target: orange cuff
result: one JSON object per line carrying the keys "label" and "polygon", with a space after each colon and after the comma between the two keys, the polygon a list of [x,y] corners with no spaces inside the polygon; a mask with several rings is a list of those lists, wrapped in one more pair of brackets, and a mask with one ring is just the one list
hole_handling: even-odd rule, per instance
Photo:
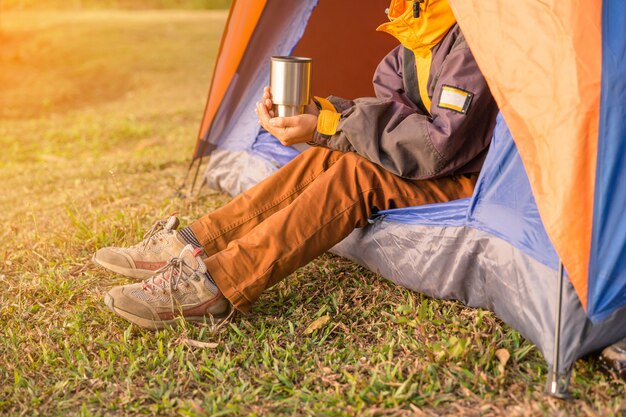
{"label": "orange cuff", "polygon": [[335,108],[329,100],[316,96],[314,98],[321,108],[319,113],[317,126],[317,130],[320,134],[325,135],[331,136],[335,134],[337,130],[341,114],[337,112]]}

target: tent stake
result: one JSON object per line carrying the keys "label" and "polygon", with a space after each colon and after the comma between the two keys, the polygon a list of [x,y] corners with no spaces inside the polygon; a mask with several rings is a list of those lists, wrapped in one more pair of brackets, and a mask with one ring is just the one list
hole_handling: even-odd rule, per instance
{"label": "tent stake", "polygon": [[562,261],[559,259],[559,267],[557,287],[557,294],[555,318],[554,343],[553,354],[553,366],[552,370],[549,374],[548,383],[548,390],[549,394],[555,397],[563,399],[571,398],[568,391],[569,381],[569,371],[562,378],[559,372],[560,342],[562,306],[564,275],[564,267]]}

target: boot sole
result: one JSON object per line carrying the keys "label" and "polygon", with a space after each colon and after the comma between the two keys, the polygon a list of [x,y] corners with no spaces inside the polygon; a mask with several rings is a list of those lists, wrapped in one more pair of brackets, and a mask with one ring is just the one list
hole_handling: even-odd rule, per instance
{"label": "boot sole", "polygon": [[[107,293],[104,300],[105,304],[112,312],[141,327],[146,329],[155,330],[163,329],[167,326],[172,326],[180,319],[164,320],[156,321],[152,319],[147,319],[143,317],[135,315],[124,310],[119,309],[115,307],[113,298]],[[183,317],[184,321],[195,322],[204,322],[209,316],[193,316],[191,317]],[[230,312],[228,309],[223,315],[213,315],[213,319],[216,324],[224,320]]]}
{"label": "boot sole", "polygon": [[98,265],[106,269],[121,275],[137,280],[144,280],[149,278],[154,275],[155,271],[151,270],[137,269],[126,268],[113,264],[97,259],[94,253],[92,257],[92,261]]}

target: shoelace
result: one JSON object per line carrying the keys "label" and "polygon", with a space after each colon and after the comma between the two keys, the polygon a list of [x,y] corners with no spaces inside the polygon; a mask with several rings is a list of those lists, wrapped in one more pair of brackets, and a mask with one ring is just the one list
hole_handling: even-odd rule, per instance
{"label": "shoelace", "polygon": [[[180,283],[187,281],[189,277],[184,275],[183,267],[191,270],[191,268],[185,264],[181,258],[174,257],[163,267],[155,271],[155,275],[143,282],[143,290],[152,292],[156,290],[161,290],[164,294],[168,293],[171,305],[172,313],[176,313],[176,306],[172,292],[177,290]],[[196,276],[192,269],[190,276]]]}
{"label": "shoelace", "polygon": [[141,246],[141,249],[144,250],[146,249],[150,241],[156,236],[165,230],[165,226],[167,225],[167,219],[163,220],[160,220],[154,223],[148,231],[144,235],[142,240],[140,244],[135,246]]}
{"label": "shoelace", "polygon": [[179,284],[185,281],[189,278],[184,275],[183,267],[190,269],[181,258],[175,257],[168,261],[166,265],[155,271],[154,275],[150,278],[144,281],[143,289],[156,290],[160,289],[160,290],[165,291],[167,286],[169,288],[170,292],[178,289]]}

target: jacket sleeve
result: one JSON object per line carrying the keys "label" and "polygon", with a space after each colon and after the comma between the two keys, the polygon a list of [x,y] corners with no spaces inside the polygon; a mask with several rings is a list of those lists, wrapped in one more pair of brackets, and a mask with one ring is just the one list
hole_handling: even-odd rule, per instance
{"label": "jacket sleeve", "polygon": [[[329,96],[329,100],[341,114],[334,134],[323,134],[316,132],[312,142],[345,152],[356,152],[393,173],[406,178],[419,179],[431,178],[454,174],[483,154],[490,143],[497,107],[467,45],[463,41],[463,46],[452,49],[439,69],[432,68],[431,81],[434,85],[430,116],[423,113],[401,93],[393,93],[401,87],[399,83],[382,90],[376,84],[376,75],[374,81],[379,97],[358,99],[350,101]],[[454,110],[445,105],[450,90],[465,93],[469,96],[466,106]],[[388,54],[377,71],[393,71],[393,66],[401,80],[401,64],[398,59],[394,65]]]}

